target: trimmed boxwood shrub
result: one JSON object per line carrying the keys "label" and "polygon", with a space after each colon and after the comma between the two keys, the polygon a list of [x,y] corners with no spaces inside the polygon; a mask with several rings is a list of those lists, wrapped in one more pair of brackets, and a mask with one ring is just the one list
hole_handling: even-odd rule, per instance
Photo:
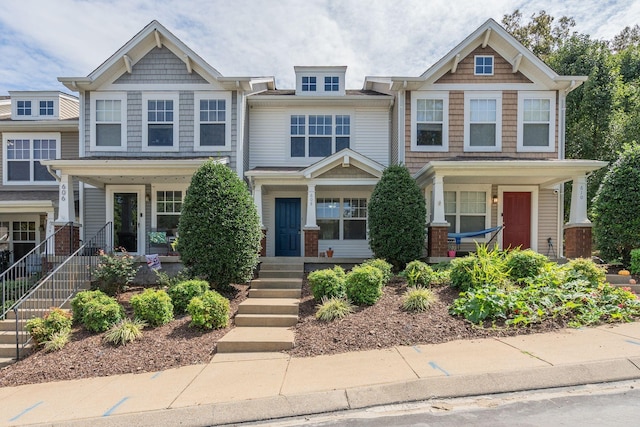
{"label": "trimmed boxwood shrub", "polygon": [[521,283],[523,279],[532,278],[540,274],[544,266],[548,262],[548,258],[544,255],[529,249],[523,250],[517,249],[509,252],[506,259],[506,266],[509,272],[509,276],[513,281]]}
{"label": "trimmed boxwood shrub", "polygon": [[75,297],[71,300],[71,304],[73,316],[73,321],[77,323],[82,323],[84,318],[85,310],[86,305],[91,301],[96,300],[101,301],[107,303],[109,303],[114,299],[109,296],[103,292],[99,290],[85,290],[77,293]]}
{"label": "trimmed boxwood shrub", "polygon": [[183,281],[171,286],[166,290],[171,299],[174,309],[174,314],[182,314],[186,313],[186,309],[188,304],[193,297],[202,295],[205,291],[209,290],[209,283],[203,280],[194,279],[192,280]]}
{"label": "trimmed boxwood shrub", "polygon": [[161,326],[173,320],[173,312],[174,308],[171,299],[165,290],[161,290],[147,289],[141,293],[130,298],[130,303],[134,311],[135,317],[146,322],[151,326]]}
{"label": "trimmed boxwood shrub", "polygon": [[229,300],[224,297],[215,291],[210,290],[205,292],[202,296],[194,297],[188,305],[187,312],[191,315],[192,319],[190,326],[206,329],[219,329],[227,326],[229,322],[230,307]]}
{"label": "trimmed boxwood shrub", "polygon": [[346,292],[347,296],[353,303],[361,305],[373,305],[379,300],[382,295],[383,281],[383,273],[378,269],[371,266],[355,266],[346,276]]}
{"label": "trimmed boxwood shrub", "polygon": [[345,275],[344,271],[341,267],[337,266],[331,269],[316,270],[308,274],[308,280],[313,296],[316,301],[320,301],[323,297],[332,298],[341,298],[345,296]]}
{"label": "trimmed boxwood shrub", "polygon": [[108,296],[105,298],[96,298],[90,300],[84,305],[82,323],[87,330],[94,332],[103,332],[107,330],[113,325],[121,321],[125,318],[124,308],[113,298]]}
{"label": "trimmed boxwood shrub", "polygon": [[419,286],[426,287],[430,286],[433,278],[434,277],[434,273],[430,266],[425,263],[417,260],[408,263],[403,273],[407,281],[407,286],[412,287]]}
{"label": "trimmed boxwood shrub", "polygon": [[377,259],[372,259],[364,261],[361,265],[365,266],[367,265],[372,266],[379,269],[383,274],[383,282],[385,286],[389,281],[393,275],[392,270],[393,266],[385,260],[380,258],[375,258]]}

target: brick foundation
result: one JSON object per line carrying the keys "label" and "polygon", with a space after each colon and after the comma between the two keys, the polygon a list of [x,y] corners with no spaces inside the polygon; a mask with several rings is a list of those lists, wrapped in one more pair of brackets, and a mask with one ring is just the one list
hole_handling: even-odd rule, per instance
{"label": "brick foundation", "polygon": [[267,239],[266,235],[267,231],[266,229],[262,229],[262,236],[260,244],[261,244],[260,255],[262,257],[266,257],[267,249]]}
{"label": "brick foundation", "polygon": [[428,257],[448,257],[448,226],[428,226]]}
{"label": "brick foundation", "polygon": [[67,224],[62,225],[54,225],[54,232],[58,232],[55,236],[55,255],[72,255],[80,246],[80,227],[76,224],[71,225]]}
{"label": "brick foundation", "polygon": [[304,257],[318,257],[318,247],[319,233],[319,229],[304,229]]}
{"label": "brick foundation", "polygon": [[591,258],[592,254],[592,231],[591,226],[566,226],[564,230],[565,249],[564,250],[566,258]]}

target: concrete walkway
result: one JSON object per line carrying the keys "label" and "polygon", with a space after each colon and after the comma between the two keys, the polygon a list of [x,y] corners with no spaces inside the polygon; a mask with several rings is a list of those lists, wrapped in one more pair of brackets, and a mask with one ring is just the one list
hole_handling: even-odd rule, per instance
{"label": "concrete walkway", "polygon": [[0,388],[0,425],[139,426],[190,425],[214,425],[335,411],[402,402],[566,386],[640,378],[640,322],[627,324],[506,338],[448,342],[444,344],[396,347],[388,349],[309,358],[292,358],[283,353],[216,354],[209,364],[189,366],[155,373],[133,374],[4,388]]}

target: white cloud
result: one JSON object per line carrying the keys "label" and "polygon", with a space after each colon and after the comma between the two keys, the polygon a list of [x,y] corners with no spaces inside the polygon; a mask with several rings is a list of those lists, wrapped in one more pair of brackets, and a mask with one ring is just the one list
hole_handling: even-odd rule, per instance
{"label": "white cloud", "polygon": [[157,19],[190,47],[224,75],[273,75],[279,88],[292,88],[294,76],[293,65],[348,65],[348,88],[360,88],[365,75],[419,75],[490,17],[499,22],[503,16],[520,7],[525,17],[543,9],[556,18],[566,14],[575,18],[577,31],[589,34],[596,38],[611,38],[626,26],[640,22],[640,2],[629,0],[568,0],[561,2],[549,0],[523,1],[496,0],[490,2],[438,0],[305,0],[242,0],[230,1],[192,0],[184,1],[120,0],[98,1],[72,0],[3,0],[0,18],[0,94],[16,89],[64,89],[55,79],[59,76],[86,76],[152,20]]}

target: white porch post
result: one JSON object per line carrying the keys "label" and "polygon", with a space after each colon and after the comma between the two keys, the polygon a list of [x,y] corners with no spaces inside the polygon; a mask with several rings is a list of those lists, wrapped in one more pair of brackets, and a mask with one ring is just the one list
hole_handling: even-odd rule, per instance
{"label": "white porch post", "polygon": [[315,193],[315,189],[316,185],[314,184],[308,184],[307,195],[307,202],[306,221],[305,228],[317,228],[316,217],[316,209],[315,205],[316,205],[315,199],[316,199]]}
{"label": "white porch post", "polygon": [[444,188],[443,177],[436,174],[433,178],[433,184],[432,209],[433,213],[432,214],[431,225],[448,225],[445,218],[444,199]]}
{"label": "white porch post", "polygon": [[257,211],[259,216],[260,226],[264,229],[263,215],[262,202],[262,184],[255,184],[254,187],[254,192],[253,196]]}
{"label": "white porch post", "polygon": [[587,216],[587,177],[583,175],[581,176],[577,176],[573,178],[569,224],[591,224]]}
{"label": "white porch post", "polygon": [[59,184],[59,193],[58,216],[55,222],[62,224],[75,221],[74,195],[73,186],[73,177],[64,173],[61,177]]}

